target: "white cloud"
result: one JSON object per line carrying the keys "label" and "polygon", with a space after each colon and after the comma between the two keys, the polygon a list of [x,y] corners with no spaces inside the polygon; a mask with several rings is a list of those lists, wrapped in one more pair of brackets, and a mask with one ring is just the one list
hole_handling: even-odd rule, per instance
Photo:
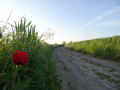
{"label": "white cloud", "polygon": [[102,26],[107,27],[116,26],[120,26],[120,21],[108,21],[110,22],[106,22],[96,23],[95,26]]}
{"label": "white cloud", "polygon": [[93,24],[107,16],[119,11],[120,11],[120,6],[115,8],[114,8],[109,11],[108,11],[104,13],[99,16],[96,17],[92,20],[86,24],[84,25],[87,26]]}

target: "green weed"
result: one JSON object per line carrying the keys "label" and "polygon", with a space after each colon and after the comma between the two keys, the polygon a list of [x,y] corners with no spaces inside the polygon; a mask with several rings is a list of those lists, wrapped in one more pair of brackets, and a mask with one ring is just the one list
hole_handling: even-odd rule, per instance
{"label": "green weed", "polygon": [[93,61],[89,61],[89,63],[94,65],[98,67],[100,67],[102,65],[92,62]]}
{"label": "green weed", "polygon": [[116,71],[114,70],[116,69],[110,69],[107,71],[112,72]]}
{"label": "green weed", "polygon": [[65,65],[64,67],[65,71],[67,68]]}

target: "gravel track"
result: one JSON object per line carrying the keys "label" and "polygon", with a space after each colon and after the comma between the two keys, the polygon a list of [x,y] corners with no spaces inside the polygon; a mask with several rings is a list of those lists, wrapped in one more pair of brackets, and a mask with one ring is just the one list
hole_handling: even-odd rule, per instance
{"label": "gravel track", "polygon": [[66,49],[65,47],[61,46],[56,48],[55,48],[53,53],[54,57],[53,59],[56,61],[56,66],[58,73],[61,76],[59,77],[62,81],[62,90],[120,90],[120,65],[116,64],[118,63],[111,62],[107,60],[99,59],[85,55],[72,51]]}

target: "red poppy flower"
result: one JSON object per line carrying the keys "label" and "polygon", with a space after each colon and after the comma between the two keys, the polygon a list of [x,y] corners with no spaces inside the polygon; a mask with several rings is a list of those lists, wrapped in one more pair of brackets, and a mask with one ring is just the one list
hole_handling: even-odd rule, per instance
{"label": "red poppy flower", "polygon": [[26,52],[26,51],[21,52],[19,51],[15,51],[15,52],[12,57],[14,64],[19,65],[25,65],[27,63],[28,55]]}

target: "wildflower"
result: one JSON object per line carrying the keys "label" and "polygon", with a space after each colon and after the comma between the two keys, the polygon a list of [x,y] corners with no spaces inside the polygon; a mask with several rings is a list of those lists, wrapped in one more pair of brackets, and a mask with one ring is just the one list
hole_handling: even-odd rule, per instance
{"label": "wildflower", "polygon": [[19,65],[25,65],[27,63],[28,55],[26,52],[27,51],[21,51],[23,52],[17,51],[16,50],[12,57],[14,64]]}

